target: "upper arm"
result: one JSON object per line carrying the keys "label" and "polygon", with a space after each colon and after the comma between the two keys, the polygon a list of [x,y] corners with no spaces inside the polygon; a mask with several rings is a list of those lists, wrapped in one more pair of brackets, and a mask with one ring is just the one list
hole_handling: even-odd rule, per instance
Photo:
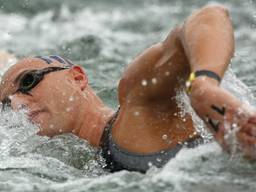
{"label": "upper arm", "polygon": [[180,35],[181,40],[187,56],[190,62],[190,67],[192,71],[195,71],[204,69],[212,71],[218,74],[222,77],[226,69],[229,64],[234,52],[234,34],[231,20],[229,14],[228,10],[224,7],[220,5],[208,5],[199,10],[194,12],[191,16],[189,16],[182,27]]}
{"label": "upper arm", "polygon": [[167,99],[171,102],[171,97],[175,95],[175,89],[179,84],[184,75],[188,74],[187,61],[185,54],[178,36],[180,29],[176,28],[170,33],[165,41],[155,44],[136,57],[128,66],[123,75],[120,81],[119,88],[119,102],[121,105],[126,101],[135,103],[139,104],[140,103],[157,101],[158,102]]}

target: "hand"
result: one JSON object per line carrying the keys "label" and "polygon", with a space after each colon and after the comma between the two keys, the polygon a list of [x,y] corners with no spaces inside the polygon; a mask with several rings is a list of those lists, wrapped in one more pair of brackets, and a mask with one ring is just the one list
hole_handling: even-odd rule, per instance
{"label": "hand", "polygon": [[[236,113],[236,120],[227,118],[228,121],[227,121],[219,127],[219,131],[215,134],[215,138],[222,147],[222,148],[230,153],[235,153],[240,152],[244,156],[248,158],[249,159],[256,160],[256,113],[249,112],[251,113],[240,113],[238,116]],[[233,122],[232,124],[229,122]]]}
{"label": "hand", "polygon": [[241,128],[236,134],[239,147],[240,151],[242,152],[244,156],[250,159],[256,160],[256,115],[252,115],[248,120]]}

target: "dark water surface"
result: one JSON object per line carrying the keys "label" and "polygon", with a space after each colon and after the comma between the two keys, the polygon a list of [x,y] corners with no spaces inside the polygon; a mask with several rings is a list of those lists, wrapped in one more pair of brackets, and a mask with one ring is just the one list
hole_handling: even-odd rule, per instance
{"label": "dark water surface", "polygon": [[[92,85],[96,90],[99,96],[110,106],[117,108],[116,89],[118,81],[125,66],[141,51],[154,43],[164,39],[170,30],[185,19],[192,12],[209,1],[197,0],[192,1],[180,0],[94,0],[0,0],[0,49],[7,50],[20,57],[31,55],[38,55],[57,54],[65,56],[74,62],[85,67]],[[1,114],[0,125],[0,191],[72,191],[76,192],[85,191],[130,191],[149,192],[154,191],[179,192],[194,191],[198,192],[241,191],[256,191],[255,174],[256,165],[247,161],[236,155],[231,157],[222,152],[217,143],[209,143],[191,150],[184,149],[162,169],[152,169],[145,175],[139,173],[123,171],[112,174],[106,173],[102,168],[104,162],[96,149],[89,146],[87,142],[69,134],[57,136],[52,139],[36,136],[37,128],[27,122],[22,115],[9,111]],[[256,72],[256,56],[254,46],[256,42],[256,2],[249,0],[218,1],[223,3],[229,8],[234,23],[236,42],[236,51],[230,70],[226,75],[222,85],[234,93],[242,100],[255,106],[256,84],[254,79]],[[187,103],[187,97],[182,92],[177,97],[185,111],[191,112],[191,108]],[[204,130],[200,120],[193,114],[198,129]],[[245,82],[246,86],[241,81]]]}

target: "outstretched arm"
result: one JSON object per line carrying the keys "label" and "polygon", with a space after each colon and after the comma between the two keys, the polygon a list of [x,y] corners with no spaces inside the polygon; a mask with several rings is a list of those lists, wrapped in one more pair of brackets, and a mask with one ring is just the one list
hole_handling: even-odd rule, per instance
{"label": "outstretched arm", "polygon": [[[191,72],[202,70],[208,70],[217,74],[222,78],[225,71],[233,55],[234,49],[234,37],[232,25],[228,12],[223,6],[207,6],[189,17],[183,26],[180,37],[190,64]],[[236,127],[241,129],[237,132],[237,137],[243,149],[242,151],[248,156],[253,157],[252,148],[256,144],[256,140],[253,134],[253,130],[255,126],[252,119],[254,119],[253,112],[249,108],[230,93],[219,86],[219,82],[217,80],[204,76],[198,76],[192,83],[192,87],[190,97],[192,106],[200,117],[201,117],[213,132],[217,140],[225,149],[230,150],[224,138],[225,134]]]}

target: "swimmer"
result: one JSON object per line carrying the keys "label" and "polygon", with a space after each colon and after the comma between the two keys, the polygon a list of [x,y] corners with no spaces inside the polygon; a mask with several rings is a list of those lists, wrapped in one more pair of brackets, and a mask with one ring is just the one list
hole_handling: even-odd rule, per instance
{"label": "swimmer", "polygon": [[163,41],[151,46],[133,60],[124,71],[118,86],[118,94],[119,108],[116,112],[104,104],[89,85],[88,77],[84,69],[59,56],[28,57],[20,60],[4,74],[0,87],[0,100],[4,109],[10,107],[15,111],[24,110],[29,120],[39,126],[40,130],[37,134],[51,137],[63,133],[72,133],[86,140],[95,147],[101,148],[107,164],[107,168],[111,171],[127,170],[145,172],[152,166],[161,167],[171,158],[173,158],[186,143],[188,147],[194,147],[201,143],[202,139],[195,129],[190,114],[179,115],[183,110],[179,108],[175,98],[178,89],[186,89],[189,96],[192,107],[212,132],[217,142],[229,153],[231,146],[225,141],[225,136],[231,129],[237,129],[236,136],[241,152],[249,158],[256,159],[255,145],[256,141],[256,111],[242,102],[226,90],[219,86],[222,78],[234,54],[234,35],[230,16],[227,9],[220,5],[210,5],[202,8],[188,17],[184,23],[171,31]]}

